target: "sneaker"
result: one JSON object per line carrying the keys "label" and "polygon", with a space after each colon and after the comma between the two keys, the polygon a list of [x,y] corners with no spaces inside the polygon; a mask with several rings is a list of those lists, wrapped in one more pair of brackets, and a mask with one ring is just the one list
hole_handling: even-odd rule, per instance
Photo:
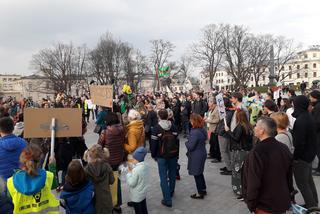
{"label": "sneaker", "polygon": [[133,207],[133,202],[131,201],[129,202],[127,202],[127,206],[129,207]]}
{"label": "sneaker", "polygon": [[227,170],[225,171],[220,172],[221,175],[232,175],[232,171]]}
{"label": "sneaker", "polygon": [[312,172],[313,177],[314,176],[320,176],[320,171],[316,171],[318,170]]}
{"label": "sneaker", "polygon": [[120,206],[118,207],[114,207],[112,211],[114,213],[122,213],[122,210]]}
{"label": "sneaker", "polygon": [[163,199],[161,202],[162,206],[163,205],[170,208],[172,207],[172,204],[166,203]]}
{"label": "sneaker", "polygon": [[224,168],[220,168],[220,171],[227,171],[227,167],[222,167]]}

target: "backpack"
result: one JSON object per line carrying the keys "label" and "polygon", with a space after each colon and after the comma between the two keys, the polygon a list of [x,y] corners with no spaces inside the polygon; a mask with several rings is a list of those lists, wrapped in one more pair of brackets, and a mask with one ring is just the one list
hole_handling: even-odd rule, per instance
{"label": "backpack", "polygon": [[179,156],[179,143],[177,137],[174,135],[173,135],[172,131],[168,130],[163,130],[162,133],[162,135],[160,139],[160,156],[166,159],[174,158]]}

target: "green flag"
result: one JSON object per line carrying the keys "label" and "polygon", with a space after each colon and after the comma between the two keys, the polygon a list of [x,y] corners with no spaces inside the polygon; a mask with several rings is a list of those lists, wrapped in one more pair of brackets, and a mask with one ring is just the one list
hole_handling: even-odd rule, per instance
{"label": "green flag", "polygon": [[166,77],[170,76],[170,67],[169,66],[165,66],[163,67],[159,67],[158,69],[158,73],[159,77]]}

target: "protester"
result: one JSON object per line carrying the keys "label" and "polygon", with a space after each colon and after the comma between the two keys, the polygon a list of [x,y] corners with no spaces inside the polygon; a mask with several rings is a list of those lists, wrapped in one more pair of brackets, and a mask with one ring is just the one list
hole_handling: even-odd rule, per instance
{"label": "protester", "polygon": [[110,156],[108,159],[108,162],[111,166],[115,180],[114,184],[111,187],[112,199],[113,201],[114,211],[120,212],[121,209],[120,206],[122,202],[121,193],[121,184],[119,178],[118,168],[124,159],[124,148],[125,136],[124,129],[118,118],[117,113],[110,112],[106,117],[105,123],[106,125],[106,129],[102,131],[98,142],[103,148],[107,148],[109,150]]}
{"label": "protester", "polygon": [[23,138],[24,130],[24,118],[23,113],[20,113],[18,116],[18,118],[14,127],[14,129],[13,134],[19,137]]}
{"label": "protester", "polygon": [[[217,128],[219,145],[220,150],[223,162],[225,163],[225,167],[220,168],[221,174],[230,175],[231,175],[232,171],[231,162],[230,143],[230,138],[226,135],[225,130],[225,124],[224,119],[221,119],[219,123]],[[228,127],[230,127],[232,118],[233,118],[234,112],[230,99],[226,98],[223,98],[226,111],[226,115],[225,120]]]}
{"label": "protester", "polygon": [[293,143],[293,139],[291,134],[287,129],[289,125],[289,120],[287,114],[283,112],[278,112],[271,114],[271,118],[274,119],[277,125],[277,134],[275,137],[276,140],[286,145],[288,145],[287,146],[292,154],[293,154],[294,150]]}
{"label": "protester", "polygon": [[278,112],[278,108],[276,104],[273,100],[266,100],[263,107],[263,115],[266,116],[270,117],[271,114],[275,112]]}
{"label": "protester", "polygon": [[110,185],[114,184],[114,179],[113,172],[111,166],[106,162],[109,157],[109,152],[106,148],[102,148],[100,145],[96,144],[86,151],[84,159],[88,162],[87,166],[85,167],[85,171],[87,175],[92,181],[94,185],[94,204],[95,214],[111,214],[113,209],[112,196],[111,197]]}
{"label": "protester", "polygon": [[204,119],[208,126],[208,130],[210,138],[209,137],[210,146],[209,153],[209,157],[216,160],[217,162],[221,162],[221,155],[219,146],[218,137],[216,130],[216,128],[220,120],[219,115],[218,106],[217,108],[216,100],[213,98],[209,98],[208,104],[209,110],[208,109],[207,115]]}
{"label": "protester", "polygon": [[[147,151],[144,147],[138,147],[134,152],[132,155],[132,160],[131,158],[129,168],[129,172],[126,176],[126,180],[130,189],[130,198],[133,204],[134,209],[136,214],[148,214],[146,201],[146,197],[148,189],[148,179],[149,175],[148,172],[148,168],[144,161]],[[131,166],[134,165],[134,167]]]}
{"label": "protester", "polygon": [[265,117],[260,117],[254,130],[255,135],[260,141],[249,154],[244,163],[242,186],[243,190],[243,196],[250,212],[257,214],[273,214],[286,212],[291,205],[291,193],[293,192],[292,169],[292,156],[287,146],[275,140],[277,125],[273,119]]}
{"label": "protester", "polygon": [[236,119],[237,123],[236,127],[232,132],[228,126],[225,126],[226,135],[230,138],[231,163],[232,169],[232,188],[236,195],[238,195],[238,199],[242,199],[241,175],[242,166],[245,159],[248,153],[252,147],[252,128],[248,120],[245,112],[241,109],[237,109],[235,115],[236,113]]}
{"label": "protester", "polygon": [[21,153],[24,148],[26,147],[27,143],[25,140],[12,134],[14,129],[14,125],[13,120],[9,117],[2,117],[4,118],[0,118],[0,136],[1,134],[0,143],[0,177],[6,182],[7,179],[13,175],[14,171],[14,170],[19,169],[20,164],[19,159]]}
{"label": "protester", "polygon": [[[55,177],[53,173],[41,169],[41,158],[43,154],[41,150],[38,146],[34,144],[30,144],[23,150],[20,156],[21,171],[16,172],[13,176],[8,179],[7,184],[8,192],[11,198],[14,205],[14,214],[25,213],[46,213],[59,214],[59,202],[51,191],[52,188],[54,188],[54,181]],[[54,159],[50,159],[50,163],[54,163]]]}
{"label": "protester", "polygon": [[191,114],[190,120],[192,127],[188,140],[186,143],[187,150],[188,164],[188,174],[194,176],[198,193],[199,194],[194,194],[189,197],[196,199],[203,199],[206,194],[207,194],[206,189],[206,185],[204,175],[203,175],[205,164],[207,154],[205,146],[205,142],[207,139],[207,133],[203,126],[204,126],[204,122],[201,116],[197,114]]}
{"label": "protester", "polygon": [[124,144],[124,148],[127,154],[130,154],[136,150],[139,146],[143,146],[145,142],[145,136],[144,125],[141,119],[140,113],[135,110],[131,109],[128,114],[128,117],[129,123],[126,128],[127,129],[126,134],[127,143]]}
{"label": "protester", "polygon": [[203,118],[204,116],[204,115],[207,110],[207,105],[203,99],[202,98],[203,94],[200,92],[195,92],[197,93],[193,93],[193,99],[194,99],[191,105],[192,105],[192,113],[198,114],[202,116]]}
{"label": "protester", "polygon": [[145,126],[146,139],[147,138],[149,142],[149,146],[150,146],[151,138],[151,133],[153,129],[156,125],[158,122],[157,114],[154,110],[154,108],[150,102],[148,105],[147,103],[147,116]]}
{"label": "protester", "polygon": [[317,148],[317,141],[316,128],[315,123],[313,118],[308,111],[308,108],[310,103],[307,97],[303,95],[298,95],[293,101],[294,107],[294,111],[292,115],[296,118],[293,129],[293,133],[294,157],[293,170],[295,179],[297,186],[301,193],[305,202],[305,208],[316,207],[318,204],[318,197],[315,185],[312,176],[312,162],[316,156]]}
{"label": "protester", "polygon": [[81,162],[78,160],[74,160],[70,162],[67,170],[66,179],[65,177],[66,182],[64,185],[63,190],[60,197],[63,201],[64,206],[66,210],[66,214],[93,214],[94,212],[93,204],[94,188],[92,182],[87,179]]}
{"label": "protester", "polygon": [[98,113],[96,117],[96,123],[95,121],[96,126],[94,132],[100,135],[101,131],[106,128],[105,122],[105,118],[107,114],[107,112],[105,108],[101,106],[99,106],[98,109]]}
{"label": "protester", "polygon": [[316,131],[317,135],[317,152],[318,162],[318,166],[314,174],[315,175],[320,176],[320,137],[320,91],[316,90],[313,90],[310,94],[310,98],[311,104],[313,107],[311,113],[312,117],[314,118]]}
{"label": "protester", "polygon": [[177,162],[177,158],[179,154],[178,135],[176,127],[168,119],[168,113],[166,109],[161,109],[158,113],[159,120],[158,125],[155,126],[152,132],[150,148],[151,150],[151,157],[157,161],[158,165],[160,180],[160,185],[162,190],[163,198],[161,202],[164,206],[172,207],[172,197],[174,193],[175,187],[176,178]]}

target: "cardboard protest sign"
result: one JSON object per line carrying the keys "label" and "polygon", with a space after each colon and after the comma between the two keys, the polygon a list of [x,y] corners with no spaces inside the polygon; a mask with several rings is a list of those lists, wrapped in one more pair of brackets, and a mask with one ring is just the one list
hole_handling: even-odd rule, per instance
{"label": "cardboard protest sign", "polygon": [[26,108],[24,111],[24,138],[38,138],[51,137],[51,128],[52,118],[55,118],[55,128],[56,126],[55,133],[55,137],[73,137],[82,136],[82,110],[75,108],[54,108],[44,109]]}
{"label": "cardboard protest sign", "polygon": [[113,86],[111,85],[93,85],[95,86],[90,86],[90,94],[92,102],[97,105],[101,106],[108,107],[112,108],[113,100]]}

